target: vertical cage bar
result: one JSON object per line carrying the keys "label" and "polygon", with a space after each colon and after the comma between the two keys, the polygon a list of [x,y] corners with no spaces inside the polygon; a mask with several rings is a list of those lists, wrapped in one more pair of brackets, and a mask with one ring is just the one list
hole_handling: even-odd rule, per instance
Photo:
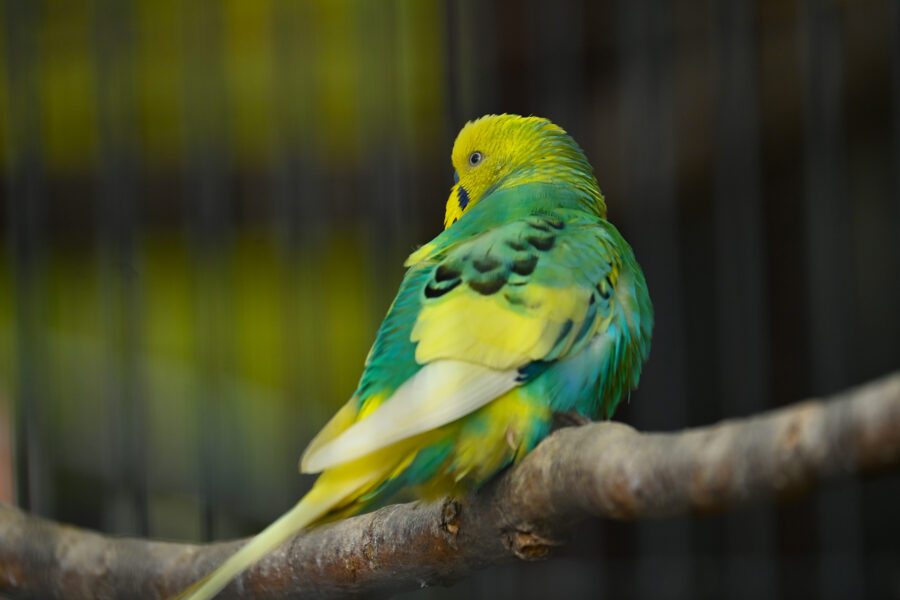
{"label": "vertical cage bar", "polygon": [[583,99],[586,95],[583,28],[585,8],[576,2],[560,3],[539,2],[535,3],[526,16],[526,37],[529,41],[526,55],[532,65],[529,87],[536,114],[547,118],[566,129],[578,140],[587,137],[579,135],[576,127],[584,122]]}
{"label": "vertical cage bar", "polygon": [[[894,198],[897,205],[897,210],[900,211],[900,2],[888,2],[890,14],[888,25],[890,33],[891,51],[892,93],[893,97],[891,114],[893,127],[893,171],[895,179],[894,186]],[[898,223],[896,242],[897,246],[895,250],[900,257],[900,223]]]}
{"label": "vertical cage bar", "polygon": [[[831,392],[849,383],[849,335],[854,312],[852,289],[846,280],[852,268],[854,244],[849,221],[850,213],[847,199],[845,141],[843,129],[843,55],[841,25],[841,9],[834,0],[806,0],[803,4],[801,18],[805,57],[806,88],[805,99],[804,167],[808,293],[813,383],[814,393]],[[819,591],[822,598],[862,597],[864,592],[859,486],[851,482],[840,487],[823,490],[817,501],[819,541]]]}
{"label": "vertical cage bar", "polygon": [[230,388],[224,380],[230,353],[229,318],[230,293],[227,283],[227,251],[233,218],[227,176],[228,144],[221,45],[222,9],[220,5],[181,5],[184,12],[185,68],[183,118],[185,135],[184,168],[186,231],[192,253],[195,276],[193,292],[196,321],[196,366],[199,382],[197,396],[202,534],[207,541],[219,535],[218,509],[229,504],[229,496],[236,488],[225,485],[230,479],[223,476],[222,469],[239,450],[236,443],[226,443],[232,406]]}
{"label": "vertical cage bar", "polygon": [[[273,191],[273,217],[286,270],[285,300],[282,319],[287,331],[283,351],[288,363],[286,388],[289,416],[297,425],[297,440],[310,440],[329,415],[325,403],[321,402],[322,374],[316,355],[320,333],[316,319],[311,318],[313,286],[307,285],[313,275],[310,247],[318,231],[323,229],[317,202],[325,193],[315,159],[312,125],[316,121],[312,109],[315,85],[313,68],[319,59],[312,5],[280,0],[273,7],[274,56],[276,73],[274,93],[280,126],[275,135],[277,147]],[[298,477],[290,480],[282,505],[296,501],[306,490],[311,482]]]}
{"label": "vertical cage bar", "polygon": [[138,226],[136,176],[138,159],[135,146],[133,81],[131,74],[134,61],[133,54],[132,2],[104,0],[97,7],[94,26],[100,149],[99,187],[95,209],[98,226],[98,247],[107,338],[106,395],[113,428],[111,455],[115,491],[120,489],[130,510],[129,522],[115,525],[117,530],[125,529],[146,537],[149,533],[144,397],[140,381],[139,332],[140,319],[138,274],[134,271],[136,230]]}
{"label": "vertical cage bar", "polygon": [[851,303],[849,286],[836,285],[836,279],[850,268],[851,245],[845,190],[845,158],[843,148],[843,67],[839,10],[832,0],[805,0],[801,17],[805,56],[806,89],[805,94],[805,153],[804,170],[807,235],[807,257],[809,272],[809,305],[813,384],[815,393],[831,392],[847,382],[847,315],[844,311]]}
{"label": "vertical cage bar", "polygon": [[503,17],[509,12],[501,10],[499,0],[490,0],[483,2],[475,2],[471,0],[451,1],[457,24],[458,40],[458,75],[455,81],[458,93],[460,117],[451,127],[451,131],[454,135],[466,121],[491,112],[501,112],[505,109],[500,102],[501,88],[503,81],[500,65],[500,36],[495,34],[504,25]]}
{"label": "vertical cage bar", "polygon": [[[718,394],[722,399],[722,414],[728,417],[746,416],[768,408],[770,376],[766,360],[768,317],[766,309],[767,287],[764,273],[765,255],[761,192],[758,54],[755,3],[751,0],[714,4],[711,52],[713,76],[716,81],[715,146],[713,165],[715,300],[715,321],[717,333],[717,352]],[[774,597],[777,589],[776,567],[771,557],[775,548],[772,510],[761,508],[744,514],[729,516],[726,521],[729,554],[725,588],[730,598]]]}
{"label": "vertical cage bar", "polygon": [[444,0],[443,5],[444,30],[445,40],[445,83],[447,91],[446,108],[447,121],[446,125],[448,131],[453,132],[463,123],[462,104],[462,93],[460,87],[461,74],[460,69],[461,40],[460,31],[463,26],[459,0]]}
{"label": "vertical cage bar", "polygon": [[[365,191],[366,201],[359,206],[359,226],[366,245],[367,267],[376,270],[374,299],[390,298],[393,290],[380,285],[388,280],[393,288],[394,279],[389,276],[396,260],[395,245],[389,242],[408,232],[403,218],[410,213],[409,203],[404,204],[406,190],[399,182],[410,183],[410,173],[416,171],[409,163],[410,145],[398,142],[409,118],[406,100],[416,91],[400,87],[412,79],[403,71],[409,68],[409,59],[404,53],[408,32],[401,29],[411,21],[410,4],[396,4],[390,9],[375,5],[361,5],[352,21],[352,30],[360,39],[359,87],[374,90],[359,107],[361,127],[359,133],[363,157],[360,165],[359,185]],[[390,107],[401,107],[392,111]]]}
{"label": "vertical cage bar", "polygon": [[49,503],[44,490],[45,449],[41,428],[43,399],[45,392],[38,375],[38,365],[43,354],[44,332],[41,322],[45,305],[42,289],[46,266],[46,189],[42,150],[38,95],[37,70],[38,61],[35,34],[40,16],[36,4],[27,2],[8,2],[5,7],[5,30],[10,116],[9,123],[10,141],[7,178],[8,192],[8,221],[13,271],[16,371],[14,375],[14,446],[16,502],[20,506],[36,513],[45,513]]}
{"label": "vertical cage bar", "polygon": [[[684,377],[685,363],[681,343],[685,339],[678,210],[675,188],[673,92],[674,55],[678,52],[674,42],[672,6],[659,0],[617,3],[619,27],[618,45],[622,112],[621,139],[625,177],[622,196],[617,202],[622,217],[620,227],[633,246],[645,273],[652,296],[656,299],[656,326],[654,332],[653,358],[645,368],[638,394],[647,398],[667,398],[665,411],[650,402],[633,401],[628,408],[638,429],[670,429],[685,426],[687,418],[687,400]],[[662,523],[636,524],[638,555],[632,582],[640,598],[677,597],[690,590],[692,573],[691,526],[686,520],[678,519]]]}

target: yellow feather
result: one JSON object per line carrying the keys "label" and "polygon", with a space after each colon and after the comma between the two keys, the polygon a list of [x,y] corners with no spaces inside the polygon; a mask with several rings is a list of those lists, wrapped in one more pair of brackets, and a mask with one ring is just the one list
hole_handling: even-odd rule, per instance
{"label": "yellow feather", "polygon": [[329,421],[319,432],[308,445],[301,457],[300,464],[300,471],[304,473],[303,463],[306,457],[321,447],[335,438],[341,433],[352,425],[358,419],[357,400],[355,397],[349,400]]}
{"label": "yellow feather", "polygon": [[412,331],[411,340],[418,343],[416,350],[416,361],[423,363],[444,358],[464,360],[503,370],[512,369],[545,357],[557,342],[567,321],[577,324],[584,320],[588,307],[589,294],[577,295],[567,288],[549,288],[531,284],[522,291],[524,310],[515,310],[505,298],[498,294],[486,296],[462,288],[447,295],[446,300],[428,305],[423,308]]}
{"label": "yellow feather", "polygon": [[435,250],[436,246],[434,243],[426,243],[410,255],[406,260],[404,264],[405,267],[409,267],[424,260]]}
{"label": "yellow feather", "polygon": [[446,434],[455,438],[451,467],[417,489],[418,496],[428,499],[436,498],[471,488],[472,482],[481,482],[514,459],[522,457],[528,448],[522,442],[535,434],[533,428],[550,419],[550,409],[543,402],[533,400],[522,388],[514,388],[480,409],[472,427],[467,427],[465,423],[458,422],[445,427]]}
{"label": "yellow feather", "polygon": [[380,406],[385,401],[385,394],[377,394],[367,397],[360,408],[359,413],[356,420],[362,420],[366,418]]}
{"label": "yellow feather", "polygon": [[357,460],[326,471],[319,477],[314,486],[295,507],[286,513],[251,540],[209,575],[181,594],[177,598],[187,600],[209,600],[225,587],[229,581],[307,526],[317,521],[330,512],[339,509],[383,483],[402,464],[412,460],[417,449],[425,442],[425,438],[421,436],[402,441],[365,456]]}

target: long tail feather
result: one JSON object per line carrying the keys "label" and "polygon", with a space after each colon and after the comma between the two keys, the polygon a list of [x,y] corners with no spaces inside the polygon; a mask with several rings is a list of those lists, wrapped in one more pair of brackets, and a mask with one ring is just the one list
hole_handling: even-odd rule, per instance
{"label": "long tail feather", "polygon": [[305,527],[318,521],[332,510],[344,506],[357,495],[370,489],[385,478],[410,451],[409,441],[398,443],[336,468],[323,472],[310,491],[300,500],[298,504],[266,528],[216,569],[172,600],[210,600],[235,577]]}
{"label": "long tail feather", "polygon": [[290,538],[294,534],[321,517],[331,508],[334,502],[332,498],[323,498],[318,494],[308,494],[294,507],[258,534],[254,538],[226,560],[222,565],[177,597],[186,600],[209,600],[225,587],[232,579]]}

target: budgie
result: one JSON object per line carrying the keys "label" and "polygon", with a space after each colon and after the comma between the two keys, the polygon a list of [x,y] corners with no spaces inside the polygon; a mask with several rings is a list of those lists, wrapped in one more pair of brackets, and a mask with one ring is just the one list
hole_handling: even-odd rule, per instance
{"label": "budgie", "polygon": [[234,577],[303,528],[327,518],[347,516],[374,506],[402,489],[426,498],[470,492],[528,453],[550,431],[555,413],[609,418],[619,402],[635,388],[650,347],[653,313],[645,279],[629,245],[606,218],[606,204],[590,165],[580,147],[562,128],[542,118],[504,114],[484,116],[463,126],[451,150],[455,181],[445,208],[444,231],[407,257],[406,274],[373,343],[355,393],[312,441],[301,458],[301,472],[321,474],[310,491],[297,504],[186,593],[191,600],[210,599]]}

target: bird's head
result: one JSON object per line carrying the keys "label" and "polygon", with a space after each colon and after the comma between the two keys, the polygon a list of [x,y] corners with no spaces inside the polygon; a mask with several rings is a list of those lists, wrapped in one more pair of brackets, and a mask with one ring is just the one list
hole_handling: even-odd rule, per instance
{"label": "bird's head", "polygon": [[445,228],[449,227],[491,192],[519,185],[538,182],[568,184],[584,192],[586,207],[604,217],[607,209],[589,163],[578,145],[562,128],[543,118],[502,114],[485,116],[467,123],[456,138],[452,152],[455,182],[446,206]]}

